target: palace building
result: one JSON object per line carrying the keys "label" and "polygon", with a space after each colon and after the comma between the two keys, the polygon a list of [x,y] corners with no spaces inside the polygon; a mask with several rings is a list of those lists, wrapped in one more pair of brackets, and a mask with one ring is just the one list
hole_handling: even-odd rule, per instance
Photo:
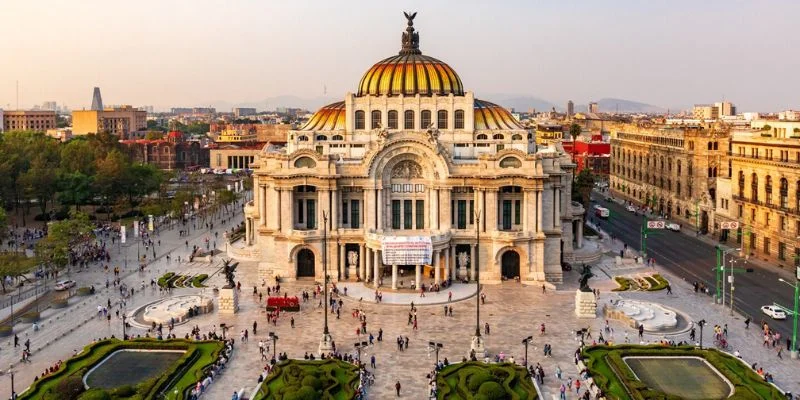
{"label": "palace building", "polygon": [[517,278],[524,283],[562,282],[561,262],[572,257],[574,248],[582,245],[583,207],[570,201],[574,164],[558,145],[537,150],[532,132],[524,128],[504,107],[474,97],[451,65],[422,53],[411,15],[403,35],[400,53],[377,62],[365,72],[354,92],[346,94],[343,100],[320,108],[304,125],[288,131],[286,144],[268,145],[253,160],[254,199],[245,206],[246,230],[244,245],[230,251],[231,256],[259,260],[259,275],[264,278],[276,276],[290,280],[305,277],[322,279],[324,265],[333,280],[359,280],[394,288],[453,279],[475,280],[477,265],[481,281],[492,283]]}

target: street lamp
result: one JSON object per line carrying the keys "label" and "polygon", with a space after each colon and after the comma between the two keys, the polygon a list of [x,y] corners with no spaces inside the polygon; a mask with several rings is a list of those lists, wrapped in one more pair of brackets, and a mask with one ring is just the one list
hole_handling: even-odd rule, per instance
{"label": "street lamp", "polygon": [[328,323],[328,308],[329,310],[327,285],[328,281],[327,264],[327,231],[328,213],[323,210],[323,240],[322,244],[323,274],[324,311],[323,309],[324,319],[324,324],[323,335],[318,350],[319,355],[321,356],[326,353],[331,353],[333,350],[332,338],[329,332]]}
{"label": "street lamp", "polygon": [[17,396],[14,389],[14,374],[13,365],[9,365],[8,374],[10,375],[11,381],[11,398],[12,400],[16,400]]}
{"label": "street lamp", "polygon": [[124,312],[122,314],[122,324],[123,336],[123,340],[127,340],[126,325],[126,316]]}
{"label": "street lamp", "polygon": [[477,209],[473,212],[475,213],[476,227],[476,248],[474,263],[477,290],[476,301],[476,329],[474,337],[472,339],[471,348],[476,354],[485,352],[485,348],[483,338],[481,337],[480,326],[480,303],[481,299],[480,280],[479,274],[480,270],[479,256],[480,252],[479,242],[480,238],[480,224],[481,210]]}
{"label": "street lamp", "polygon": [[528,336],[528,337],[522,340],[522,342],[525,348],[525,353],[524,364],[522,365],[527,366],[528,364],[528,350],[529,344],[532,340],[533,338],[532,336]]}
{"label": "street lamp", "polygon": [[429,341],[429,347],[430,349],[435,351],[436,357],[436,363],[438,366],[439,360],[439,352],[442,347],[443,349],[443,345],[444,344],[431,341]]}
{"label": "street lamp", "polygon": [[277,340],[280,338],[273,332],[269,332],[268,337],[272,340],[273,344],[273,359],[277,361],[276,354],[276,346]]}
{"label": "street lamp", "polygon": [[[722,304],[724,308],[725,302],[725,268],[726,264],[725,259],[726,255],[732,252],[737,251],[741,251],[741,248],[732,248],[725,250],[722,254],[722,262],[721,264],[723,280],[722,281]],[[732,272],[731,275],[732,277]]]}
{"label": "street lamp", "polygon": [[705,326],[706,322],[704,319],[697,322],[697,324],[700,328],[700,348],[702,351],[703,347],[703,327]]}
{"label": "street lamp", "polygon": [[797,267],[796,276],[797,282],[794,284],[790,283],[782,278],[778,280],[794,288],[793,316],[792,344],[792,347],[790,353],[790,357],[794,359],[798,358],[797,329],[798,331],[798,302],[800,295],[800,266]]}
{"label": "street lamp", "polygon": [[366,341],[362,341],[360,342],[356,342],[354,345],[357,351],[357,358],[359,361],[360,363],[360,353],[362,349],[368,346],[368,342]]}

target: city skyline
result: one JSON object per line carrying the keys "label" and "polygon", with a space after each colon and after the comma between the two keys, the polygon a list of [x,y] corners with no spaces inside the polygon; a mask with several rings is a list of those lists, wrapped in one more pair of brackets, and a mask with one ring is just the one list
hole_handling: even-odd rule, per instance
{"label": "city skyline", "polygon": [[[224,4],[210,1],[161,3],[144,1],[140,7],[128,8],[93,1],[67,4],[48,1],[33,3],[13,1],[5,7],[9,22],[0,26],[4,54],[8,54],[0,87],[0,108],[16,109],[16,81],[20,82],[20,107],[25,108],[51,100],[75,109],[90,108],[92,87],[101,86],[108,104],[154,105],[158,110],[174,106],[201,106],[213,103],[257,103],[276,96],[338,99],[346,92],[355,92],[358,79],[372,63],[397,53],[404,22],[401,11],[418,11],[417,23],[422,53],[441,59],[460,72],[466,90],[541,98],[563,107],[569,98],[578,104],[609,97],[632,100],[672,109],[725,99],[736,103],[741,111],[776,111],[800,106],[787,88],[800,86],[800,78],[789,69],[800,62],[788,50],[800,44],[798,37],[784,34],[791,31],[790,19],[781,17],[800,10],[800,4],[779,1],[755,4],[718,2],[654,4],[615,3],[613,7],[584,1],[568,5],[518,2],[487,4],[478,2],[438,3],[409,2],[395,7],[369,3],[315,2],[248,4]],[[263,104],[263,109],[292,104]]]}

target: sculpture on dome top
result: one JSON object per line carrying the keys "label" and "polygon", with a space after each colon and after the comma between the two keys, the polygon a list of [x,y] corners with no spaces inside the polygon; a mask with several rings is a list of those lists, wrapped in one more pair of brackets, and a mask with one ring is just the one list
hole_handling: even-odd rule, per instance
{"label": "sculpture on dome top", "polygon": [[407,26],[406,31],[402,35],[402,48],[399,54],[404,55],[417,54],[421,54],[421,51],[419,49],[419,34],[415,30],[413,26],[413,20],[417,14],[416,12],[410,14],[406,12],[403,12],[407,20]]}

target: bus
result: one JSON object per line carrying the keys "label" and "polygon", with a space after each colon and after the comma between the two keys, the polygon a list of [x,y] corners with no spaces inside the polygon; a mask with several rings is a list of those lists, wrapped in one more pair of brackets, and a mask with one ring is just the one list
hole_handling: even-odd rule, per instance
{"label": "bus", "polygon": [[595,205],[594,207],[595,215],[601,218],[608,218],[610,215],[610,210],[599,205]]}

